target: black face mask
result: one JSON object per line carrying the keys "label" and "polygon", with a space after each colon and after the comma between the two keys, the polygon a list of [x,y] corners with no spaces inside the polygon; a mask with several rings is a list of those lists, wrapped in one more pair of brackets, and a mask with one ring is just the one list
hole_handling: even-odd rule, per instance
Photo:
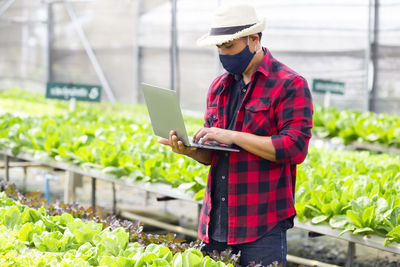
{"label": "black face mask", "polygon": [[247,46],[240,52],[236,54],[232,55],[219,55],[220,60],[225,70],[226,70],[230,73],[235,74],[242,74],[245,70],[257,52],[251,53],[249,47],[248,43]]}

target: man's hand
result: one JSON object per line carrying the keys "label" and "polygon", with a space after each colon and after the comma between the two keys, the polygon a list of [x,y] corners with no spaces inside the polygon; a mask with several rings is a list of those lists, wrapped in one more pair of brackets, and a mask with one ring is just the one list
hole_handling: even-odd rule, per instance
{"label": "man's hand", "polygon": [[181,140],[180,142],[174,131],[171,131],[169,135],[169,139],[162,138],[158,138],[158,142],[162,144],[167,145],[171,147],[173,152],[188,156],[199,162],[203,164],[208,165],[211,163],[211,159],[212,151],[208,149],[205,149],[193,147],[186,147]]}
{"label": "man's hand", "polygon": [[194,147],[186,147],[182,141],[178,140],[178,138],[174,131],[170,131],[169,135],[169,139],[162,138],[158,138],[158,142],[162,144],[167,145],[171,147],[173,152],[184,155],[189,156],[198,149]]}
{"label": "man's hand", "polygon": [[235,131],[212,127],[213,128],[199,128],[193,136],[193,142],[200,142],[215,141],[222,144],[230,145],[234,144],[251,153],[267,160],[275,162],[276,160],[276,152],[274,147],[270,136],[259,136],[249,133]]}
{"label": "man's hand", "polygon": [[230,145],[234,143],[233,141],[235,133],[237,132],[229,130],[213,127],[209,128],[201,128],[197,130],[193,136],[193,142],[200,142],[204,143],[208,141],[215,141],[219,143],[224,144]]}

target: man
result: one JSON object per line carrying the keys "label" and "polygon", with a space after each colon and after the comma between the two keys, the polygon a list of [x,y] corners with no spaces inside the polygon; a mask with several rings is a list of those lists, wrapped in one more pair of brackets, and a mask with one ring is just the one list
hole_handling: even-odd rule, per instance
{"label": "man", "polygon": [[186,155],[202,163],[211,165],[199,225],[199,237],[207,243],[205,249],[209,251],[226,249],[227,245],[232,246],[235,252],[241,251],[240,265],[246,266],[251,261],[268,265],[274,262],[286,266],[286,230],[292,227],[295,214],[294,199],[296,175],[296,165],[301,163],[306,157],[312,126],[312,99],[306,80],[295,72],[272,57],[271,53],[260,45],[261,32],[264,28],[264,20],[257,18],[255,9],[247,5],[235,5],[221,8],[215,14],[214,23],[209,33],[198,40],[200,46],[217,46],[221,63],[227,71],[213,81],[208,92],[204,128],[197,130],[192,139],[196,142],[214,141],[239,147],[241,152],[219,152],[211,150],[185,147],[172,131],[168,140],[160,138],[158,142],[171,146],[174,152]]}

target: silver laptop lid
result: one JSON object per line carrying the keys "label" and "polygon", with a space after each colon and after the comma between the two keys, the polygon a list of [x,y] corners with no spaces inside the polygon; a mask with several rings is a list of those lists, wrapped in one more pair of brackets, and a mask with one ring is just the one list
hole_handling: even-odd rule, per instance
{"label": "silver laptop lid", "polygon": [[190,145],[182,114],[176,93],[175,91],[170,90],[154,86],[148,84],[142,83],[141,85],[143,90],[145,101],[147,106],[151,121],[153,130],[156,135],[168,139],[169,137],[169,133],[172,129],[176,132],[178,139],[183,141],[186,146],[190,146]]}

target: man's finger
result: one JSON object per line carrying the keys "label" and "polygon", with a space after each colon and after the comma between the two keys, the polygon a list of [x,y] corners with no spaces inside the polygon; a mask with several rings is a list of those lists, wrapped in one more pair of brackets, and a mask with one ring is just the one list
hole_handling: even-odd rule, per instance
{"label": "man's finger", "polygon": [[196,140],[199,133],[203,128],[200,128],[197,130],[196,131],[193,136],[192,138],[194,142],[195,139]]}
{"label": "man's finger", "polygon": [[171,144],[174,150],[175,148],[175,151],[178,147],[178,137],[176,135],[172,135],[171,140],[172,140]]}
{"label": "man's finger", "polygon": [[169,134],[169,142],[172,143],[172,138],[174,134],[174,131],[170,131]]}
{"label": "man's finger", "polygon": [[168,139],[162,138],[158,138],[157,141],[162,144],[165,145],[169,145],[170,147],[170,143]]}
{"label": "man's finger", "polygon": [[177,144],[180,152],[184,152],[185,148],[185,147],[182,141],[178,141]]}
{"label": "man's finger", "polygon": [[169,142],[173,150],[174,150],[176,146],[175,142],[176,142],[175,136],[176,138],[174,131],[170,131],[169,136]]}
{"label": "man's finger", "polygon": [[203,143],[211,140],[212,139],[210,133],[208,133],[204,135],[201,140],[202,140]]}
{"label": "man's finger", "polygon": [[209,128],[203,128],[199,129],[196,135],[193,139],[193,141],[197,143],[198,142],[199,142],[202,137],[207,133],[208,129]]}

